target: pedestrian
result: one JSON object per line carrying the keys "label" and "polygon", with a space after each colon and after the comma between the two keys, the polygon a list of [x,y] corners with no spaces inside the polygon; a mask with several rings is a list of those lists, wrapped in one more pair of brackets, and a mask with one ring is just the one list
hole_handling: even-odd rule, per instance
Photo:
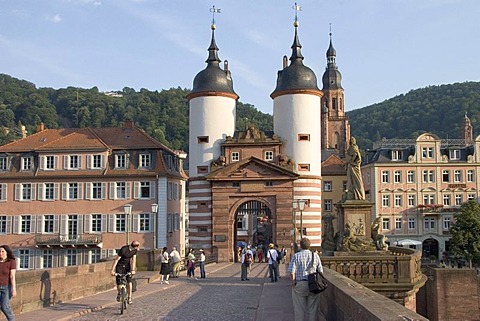
{"label": "pedestrian", "polygon": [[136,272],[136,256],[138,249],[140,245],[138,241],[133,241],[131,244],[125,245],[118,250],[116,259],[113,261],[111,273],[112,276],[116,276],[117,292],[117,301],[119,302],[121,298],[120,291],[122,282],[121,277],[116,275],[117,273],[124,275],[130,272],[131,274],[126,277],[127,282],[128,304],[132,304],[132,277]]}
{"label": "pedestrian", "polygon": [[258,261],[260,263],[264,262],[263,261],[263,250],[260,244],[257,249]]}
{"label": "pedestrian", "polygon": [[10,305],[10,300],[16,297],[17,294],[16,289],[16,262],[12,249],[7,245],[1,245],[0,248],[0,304],[1,304],[0,308],[3,313],[8,321],[13,321],[15,317]]}
{"label": "pedestrian", "polygon": [[187,257],[187,276],[196,280],[198,278],[196,277],[195,276],[195,258],[194,249],[190,249],[189,253]]}
{"label": "pedestrian", "polygon": [[200,254],[199,261],[200,274],[200,278],[206,278],[205,267],[205,263],[206,257],[203,249],[201,249],[199,250]]}
{"label": "pedestrian", "polygon": [[173,249],[171,253],[170,254],[170,261],[172,264],[172,277],[174,278],[178,278],[180,272],[181,264],[181,257],[179,253],[176,248],[177,247],[173,247]]}
{"label": "pedestrian", "polygon": [[275,248],[275,245],[272,243],[269,244],[269,249],[267,253],[267,255],[269,267],[271,282],[278,282],[279,273],[278,260],[277,262],[278,256],[278,252]]}
{"label": "pedestrian", "polygon": [[284,265],[286,262],[287,250],[284,245],[283,247],[282,245],[282,247],[280,251],[281,261]]}
{"label": "pedestrian", "polygon": [[[318,313],[320,298],[319,294],[314,294],[309,291],[308,280],[308,274],[312,273],[316,271],[323,272],[323,269],[320,258],[317,253],[311,254],[310,247],[311,243],[308,238],[305,237],[300,240],[300,246],[301,250],[293,255],[288,268],[290,275],[292,290],[292,299],[294,308],[295,318],[296,321],[301,321],[305,320],[314,321],[318,321]],[[307,269],[312,265],[311,269]]]}
{"label": "pedestrian", "polygon": [[169,255],[167,249],[167,247],[163,247],[160,257],[161,267],[160,272],[161,276],[160,283],[162,284],[165,282],[168,286],[169,282],[170,268],[169,259]]}
{"label": "pedestrian", "polygon": [[241,260],[241,281],[247,281],[249,280],[248,276],[251,262],[252,262],[253,254],[250,248],[250,246],[248,246],[242,251]]}

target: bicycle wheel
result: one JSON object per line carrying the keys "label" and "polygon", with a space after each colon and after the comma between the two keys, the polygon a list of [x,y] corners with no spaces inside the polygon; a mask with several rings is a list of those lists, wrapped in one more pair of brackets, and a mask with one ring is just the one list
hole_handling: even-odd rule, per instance
{"label": "bicycle wheel", "polygon": [[120,310],[120,313],[123,314],[125,309],[126,309],[127,301],[127,293],[126,288],[124,285],[121,290]]}

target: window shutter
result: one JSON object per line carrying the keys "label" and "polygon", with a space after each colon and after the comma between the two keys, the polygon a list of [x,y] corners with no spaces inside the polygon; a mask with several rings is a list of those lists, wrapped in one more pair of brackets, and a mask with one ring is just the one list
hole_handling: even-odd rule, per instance
{"label": "window shutter", "polygon": [[58,183],[54,183],[54,200],[59,200],[59,192],[60,184]]}
{"label": "window shutter", "polygon": [[136,182],[138,181],[134,182],[134,194],[133,198],[136,199],[140,198],[139,197],[140,186],[140,182]]}
{"label": "window shutter", "polygon": [[86,184],[85,182],[85,188],[86,186],[85,193],[85,199],[89,200],[91,199],[92,191],[92,184],[91,182],[87,182]]}
{"label": "window shutter", "polygon": [[105,168],[105,155],[101,155],[101,168]]}
{"label": "window shutter", "polygon": [[30,222],[31,222],[30,226],[30,230],[27,232],[31,233],[35,233],[36,229],[36,216],[32,215],[30,215]]}
{"label": "window shutter", "polygon": [[[44,183],[39,183],[38,186],[38,200],[44,200]],[[32,189],[33,191],[33,188]]]}
{"label": "window shutter", "polygon": [[55,157],[54,155],[54,167],[52,168],[57,169],[59,168],[59,163],[58,165],[59,160],[57,159],[60,158],[56,155]]}
{"label": "window shutter", "polygon": [[14,198],[16,201],[20,201],[21,197],[21,189],[22,185],[18,183],[16,183],[15,186],[15,193]]}
{"label": "window shutter", "polygon": [[126,188],[125,189],[126,199],[131,199],[131,186],[132,182],[126,182],[125,185]]}
{"label": "window shutter", "polygon": [[20,224],[20,220],[18,215],[17,215],[13,217],[13,234],[19,234]]}
{"label": "window shutter", "polygon": [[69,169],[69,157],[68,155],[64,155],[63,158],[63,168],[65,169]]}
{"label": "window shutter", "polygon": [[54,215],[54,222],[53,229],[54,233],[59,233],[59,225],[60,215]]}
{"label": "window shutter", "polygon": [[91,231],[91,216],[90,214],[86,214],[85,216],[84,214],[84,232],[86,233],[90,233]]}
{"label": "window shutter", "polygon": [[4,200],[3,201],[7,200],[7,192],[8,194],[7,186],[9,186],[5,183],[1,183],[0,186],[1,191],[2,191],[1,195],[0,200]]}
{"label": "window shutter", "polygon": [[35,268],[37,269],[41,269],[43,264],[43,254],[41,249],[36,249],[35,252]]}
{"label": "window shutter", "polygon": [[151,199],[155,198],[155,182],[150,182],[150,197]]}
{"label": "window shutter", "polygon": [[77,233],[78,235],[82,235],[83,234],[84,218],[86,216],[90,216],[88,215],[78,215],[78,220]]}
{"label": "window shutter", "polygon": [[36,183],[32,183],[31,186],[31,191],[32,193],[31,198],[32,202],[34,200],[36,200],[36,185],[37,185]]}
{"label": "window shutter", "polygon": [[62,200],[67,200],[68,198],[68,183],[62,183]]}
{"label": "window shutter", "polygon": [[82,169],[82,164],[83,166],[82,161],[82,157],[83,159],[82,155],[78,155],[78,168],[81,169]]}
{"label": "window shutter", "polygon": [[6,234],[11,234],[12,232],[12,216],[7,216],[6,219]]}
{"label": "window shutter", "polygon": [[44,170],[45,168],[45,156],[40,156],[39,159],[40,162],[39,166],[41,170]]}
{"label": "window shutter", "polygon": [[101,199],[106,199],[107,189],[107,184],[106,182],[102,182],[101,197]]}
{"label": "window shutter", "polygon": [[132,217],[132,232],[137,233],[139,232],[139,214],[133,214]]}
{"label": "window shutter", "polygon": [[64,214],[65,215],[60,215],[60,235],[67,235],[68,233],[68,227],[67,223],[68,215]]}
{"label": "window shutter", "polygon": [[77,182],[78,190],[78,199],[81,200],[84,198],[83,195],[83,183],[79,182],[78,184]]}
{"label": "window shutter", "polygon": [[86,167],[87,169],[91,169],[92,165],[92,155],[87,155],[87,162]]}
{"label": "window shutter", "polygon": [[110,184],[110,190],[109,188],[110,194],[109,198],[113,200],[114,199],[116,199],[115,194],[115,188],[116,182],[112,182],[108,183]]}
{"label": "window shutter", "polygon": [[108,227],[108,232],[114,232],[116,231],[115,224],[115,214],[108,214],[108,218],[109,222]]}
{"label": "window shutter", "polygon": [[36,228],[37,226],[36,233],[40,233],[40,234],[44,232],[43,230],[44,222],[44,215],[38,215],[36,216],[37,220]]}
{"label": "window shutter", "polygon": [[108,220],[107,222],[108,218],[108,215],[104,214],[102,214],[101,217],[102,222],[101,223],[101,231],[103,232],[107,232]]}

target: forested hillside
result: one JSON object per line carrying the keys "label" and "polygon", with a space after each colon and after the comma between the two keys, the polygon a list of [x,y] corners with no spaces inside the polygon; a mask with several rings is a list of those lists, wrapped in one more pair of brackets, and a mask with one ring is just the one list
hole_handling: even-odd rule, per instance
{"label": "forested hillside", "polygon": [[[131,88],[126,87],[116,93],[118,97],[106,95],[96,88],[86,89],[71,87],[58,89],[46,88],[38,88],[28,81],[20,80],[4,74],[0,74],[0,128],[9,128],[14,129],[7,134],[0,129],[0,145],[19,137],[18,125],[25,125],[29,134],[35,132],[36,124],[43,122],[46,128],[79,127],[108,127],[121,125],[126,118],[132,118],[136,125],[172,149],[181,149],[188,152],[188,102],[185,96],[191,91],[180,88],[173,88],[168,90],[154,91],[142,89],[138,92]],[[272,116],[261,112],[251,105],[238,103],[237,110],[237,128],[245,128],[252,121],[265,130],[272,130]]]}
{"label": "forested hillside", "polygon": [[466,82],[446,85],[432,86],[411,91],[406,94],[397,96],[377,104],[347,112],[351,126],[351,134],[357,138],[357,143],[362,149],[371,148],[372,143],[383,138],[417,138],[419,134],[426,132],[434,133],[441,138],[462,138],[461,133],[462,124],[466,113],[471,120],[474,132],[474,137],[480,133],[480,82]]}
{"label": "forested hillside", "polygon": [[[47,128],[72,127],[99,127],[120,126],[127,117],[134,120],[136,125],[171,148],[188,151],[188,102],[185,96],[191,91],[180,88],[158,91],[150,91],[143,88],[139,91],[126,87],[117,92],[121,97],[109,96],[95,88],[87,89],[72,87],[58,89],[48,88],[38,88],[28,81],[20,80],[4,74],[0,74],[0,128],[13,128],[8,134],[0,129],[0,145],[19,137],[19,124],[25,125],[29,133],[34,133],[36,124],[43,122]],[[347,112],[351,126],[351,132],[362,149],[371,148],[373,142],[383,138],[416,138],[420,133],[431,132],[443,138],[461,138],[461,128],[466,112],[471,121],[476,136],[480,133],[480,82],[465,82],[417,89],[373,105]],[[272,115],[260,112],[252,105],[239,102],[237,106],[237,129],[245,129],[250,122],[256,123],[257,127],[265,131],[273,128]]]}

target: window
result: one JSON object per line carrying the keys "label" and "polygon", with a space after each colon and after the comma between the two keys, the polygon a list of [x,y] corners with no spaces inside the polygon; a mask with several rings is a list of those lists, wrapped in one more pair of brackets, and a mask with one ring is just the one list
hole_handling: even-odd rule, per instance
{"label": "window", "polygon": [[388,195],[382,195],[382,207],[389,207],[390,205],[390,196]]}
{"label": "window", "polygon": [[268,187],[272,187],[273,186],[273,182],[271,181],[265,181],[265,186]]}
{"label": "window", "polygon": [[391,151],[392,161],[399,161],[403,159],[403,154],[401,150],[393,150]]}
{"label": "window", "polygon": [[7,171],[9,167],[8,164],[8,157],[0,157],[0,171]]}
{"label": "window", "polygon": [[274,155],[273,151],[266,151],[265,154],[265,161],[273,161]]}
{"label": "window", "polygon": [[99,169],[103,167],[102,164],[102,155],[92,155],[92,159],[91,168],[94,169]]}
{"label": "window", "polygon": [[6,201],[7,199],[7,184],[5,183],[0,183],[0,201]]}
{"label": "window", "polygon": [[208,167],[206,166],[197,166],[197,174],[203,174],[208,173]]}
{"label": "window", "polygon": [[413,218],[408,218],[408,228],[409,230],[413,230],[416,229],[416,219],[412,217]]}
{"label": "window", "polygon": [[432,170],[425,170],[421,173],[423,173],[423,182],[426,183],[431,183],[435,182],[434,177],[434,171]]}
{"label": "window", "polygon": [[115,231],[118,232],[126,232],[126,215],[124,214],[116,214],[115,217]]}
{"label": "window", "polygon": [[69,156],[68,157],[68,169],[79,169],[80,167],[80,156],[78,155],[71,155]]}
{"label": "window", "polygon": [[151,231],[150,224],[150,214],[148,213],[141,213],[139,216],[139,231],[142,232],[149,232]]}
{"label": "window", "polygon": [[127,186],[126,182],[115,182],[115,194],[113,198],[116,199],[126,199],[127,197]]}
{"label": "window", "polygon": [[116,154],[115,157],[115,168],[120,169],[125,169],[127,166],[127,155],[125,154]]}
{"label": "window", "polygon": [[209,141],[209,137],[207,136],[198,136],[197,139],[197,143],[208,143]]}
{"label": "window", "polygon": [[435,195],[433,194],[425,194],[423,197],[423,201],[424,205],[434,205],[435,203]]}
{"label": "window", "polygon": [[388,218],[383,218],[382,221],[382,229],[385,230],[390,230],[390,219]]}
{"label": "window", "polygon": [[394,174],[394,183],[401,183],[402,181],[402,177],[401,173],[402,175],[401,171],[395,171]]}
{"label": "window", "polygon": [[298,170],[301,171],[310,171],[310,164],[299,164],[298,166]]}
{"label": "window", "polygon": [[476,196],[474,193],[468,193],[467,196],[468,201],[475,200]]}
{"label": "window", "polygon": [[332,181],[324,181],[324,191],[327,192],[332,191]]}
{"label": "window", "polygon": [[450,230],[451,224],[451,217],[447,216],[446,216],[444,217],[443,218],[443,230]]}
{"label": "window", "polygon": [[444,195],[443,196],[443,205],[446,206],[451,206],[451,195],[447,194],[446,194]]}
{"label": "window", "polygon": [[458,206],[462,205],[463,201],[463,195],[459,194],[455,195],[455,205]]}
{"label": "window", "polygon": [[474,182],[474,171],[472,170],[467,170],[467,182]]}
{"label": "window", "polygon": [[30,200],[34,199],[32,197],[33,192],[32,188],[32,184],[25,183],[27,184],[21,184],[22,186],[22,200]]}
{"label": "window", "polygon": [[424,226],[425,230],[430,230],[435,229],[435,220],[434,218],[430,218],[426,217],[425,219],[424,217]]}
{"label": "window", "polygon": [[403,205],[403,199],[402,195],[394,195],[394,206],[397,207],[402,207]]}
{"label": "window", "polygon": [[416,206],[416,199],[415,195],[410,194],[409,196],[408,194],[408,205],[409,207],[413,207]]}
{"label": "window", "polygon": [[42,264],[42,268],[46,269],[49,268],[53,268],[53,250],[51,249],[46,249],[42,251],[42,259],[43,263]]}
{"label": "window", "polygon": [[407,183],[414,183],[415,181],[415,174],[413,170],[409,170],[407,173]]}
{"label": "window", "polygon": [[382,178],[382,183],[389,183],[389,171],[382,171],[381,180]]}
{"label": "window", "polygon": [[395,229],[397,230],[401,230],[402,228],[402,218],[395,218]]}
{"label": "window", "polygon": [[77,265],[77,250],[75,249],[67,249],[66,253],[67,261],[67,266],[73,266]]}
{"label": "window", "polygon": [[232,187],[236,187],[236,188],[240,187],[240,182],[232,182]]}
{"label": "window", "polygon": [[0,218],[0,234],[8,234],[7,225],[7,216],[5,215],[1,215]]}
{"label": "window", "polygon": [[55,156],[48,155],[50,156],[45,156],[45,165],[44,169],[48,170],[52,170],[55,169]]}
{"label": "window", "polygon": [[68,199],[71,200],[75,200],[79,199],[80,192],[79,189],[79,183],[67,183],[68,189]]}
{"label": "window", "polygon": [[22,157],[21,162],[21,170],[24,171],[28,171],[32,170],[33,158],[30,156],[26,156],[28,157]]}
{"label": "window", "polygon": [[30,215],[21,215],[20,218],[20,232],[23,233],[31,233],[32,231],[32,216]]}
{"label": "window", "polygon": [[[43,196],[43,200],[54,200],[57,198],[58,192],[58,186],[54,186],[56,185],[53,183],[44,183],[43,185],[43,194],[42,196],[40,192],[39,198]],[[39,188],[42,187],[42,183],[41,185],[40,183]],[[57,189],[57,193],[55,193],[56,191]]]}
{"label": "window", "polygon": [[332,200],[326,199],[328,200],[324,200],[324,210],[327,212],[331,212],[332,210]]}
{"label": "window", "polygon": [[22,269],[29,269],[30,267],[30,250],[28,249],[20,249],[18,250],[19,268]]}
{"label": "window", "polygon": [[448,170],[443,170],[442,173],[442,182],[450,182],[450,171]]}
{"label": "window", "polygon": [[99,233],[102,232],[102,215],[100,214],[92,214],[91,217],[91,232]]}
{"label": "window", "polygon": [[24,183],[20,184],[16,184],[15,191],[15,200],[23,201],[27,201],[34,200],[35,198],[35,184],[31,183]]}
{"label": "window", "polygon": [[432,147],[422,147],[422,157],[428,159],[429,159],[433,158],[434,152],[434,148]]}
{"label": "window", "polygon": [[461,182],[462,180],[462,171],[460,170],[455,170],[454,173],[454,182]]}
{"label": "window", "polygon": [[310,141],[310,135],[308,134],[298,134],[298,141]]}
{"label": "window", "polygon": [[240,159],[239,152],[232,152],[231,155],[231,161],[234,162],[239,161]]}
{"label": "window", "polygon": [[96,263],[100,262],[101,256],[101,249],[93,249],[90,251],[91,263]]}
{"label": "window", "polygon": [[44,215],[43,233],[53,233],[54,231],[54,224],[55,220],[54,215]]}
{"label": "window", "polygon": [[95,182],[91,183],[92,188],[91,189],[91,199],[95,200],[99,200],[102,199],[103,190],[102,187],[102,183],[100,182]]}
{"label": "window", "polygon": [[460,158],[460,150],[454,149],[449,151],[451,161],[452,160],[459,160]]}
{"label": "window", "polygon": [[139,155],[139,167],[142,168],[150,168],[151,166],[151,154],[149,153],[143,153]]}
{"label": "window", "polygon": [[138,186],[138,192],[134,194],[138,195],[137,196],[137,198],[141,198],[145,199],[148,198],[152,198],[154,194],[153,182],[145,181],[147,182],[137,182],[136,186]]}

